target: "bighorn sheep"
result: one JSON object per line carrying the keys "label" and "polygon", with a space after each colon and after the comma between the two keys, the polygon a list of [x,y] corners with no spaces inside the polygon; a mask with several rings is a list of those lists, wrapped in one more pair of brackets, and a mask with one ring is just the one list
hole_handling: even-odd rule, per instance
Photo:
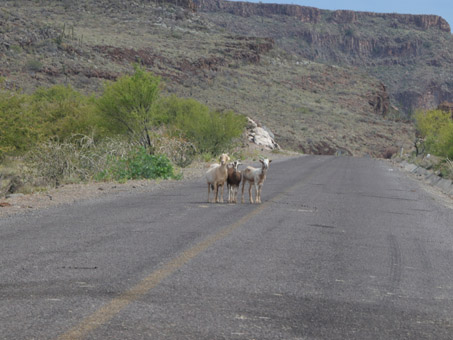
{"label": "bighorn sheep", "polygon": [[249,193],[250,203],[254,203],[252,193],[252,183],[255,187],[255,194],[256,196],[255,203],[261,203],[261,191],[264,181],[266,178],[267,171],[272,160],[266,159],[260,159],[261,165],[262,165],[260,169],[255,168],[250,166],[245,169],[242,173],[243,180],[242,183],[242,198],[241,202],[244,203],[244,187],[246,182],[250,183],[249,189]]}
{"label": "bighorn sheep", "polygon": [[227,187],[228,191],[228,203],[237,203],[237,195],[242,176],[241,172],[238,170],[238,166],[242,164],[238,161],[234,161],[234,162],[229,164],[228,169]]}
{"label": "bighorn sheep", "polygon": [[220,196],[220,202],[223,202],[224,183],[227,179],[228,174],[227,173],[227,164],[230,159],[227,154],[222,154],[220,157],[220,164],[212,164],[209,169],[206,173],[206,177],[208,186],[208,204],[210,201],[210,190],[212,189],[215,193],[215,203],[219,202],[219,188],[221,185],[222,189]]}

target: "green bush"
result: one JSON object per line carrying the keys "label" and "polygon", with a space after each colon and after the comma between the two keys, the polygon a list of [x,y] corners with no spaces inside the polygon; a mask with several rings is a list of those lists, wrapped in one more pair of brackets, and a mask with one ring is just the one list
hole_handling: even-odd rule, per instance
{"label": "green bush", "polygon": [[[104,93],[97,102],[97,107],[103,119],[104,125],[113,133],[127,134],[134,143],[148,148],[152,154],[157,149],[153,142],[153,132],[157,127],[166,126],[174,138],[181,139],[193,144],[199,153],[207,152],[216,155],[226,151],[241,134],[245,126],[245,117],[237,115],[230,111],[222,113],[210,110],[207,106],[200,103],[193,99],[184,99],[174,96],[160,97],[160,78],[153,75],[137,65],[133,76],[125,76],[120,78],[115,82],[105,85]],[[188,160],[184,158],[180,163],[187,164]]]}
{"label": "green bush", "polygon": [[163,100],[160,105],[161,112],[160,119],[161,123],[166,123],[169,127],[178,133],[182,133],[187,139],[195,145],[199,153],[208,153],[213,155],[217,155],[228,150],[233,145],[236,138],[240,137],[245,128],[246,118],[231,111],[224,112],[212,111],[206,106],[192,99],[183,99],[172,96]]}
{"label": "green bush", "polygon": [[110,160],[110,166],[105,170],[98,174],[97,178],[103,180],[109,180],[113,179],[119,181],[123,181],[133,179],[154,179],[161,178],[165,179],[172,178],[176,178],[173,167],[169,159],[163,155],[151,155],[144,147],[140,147],[128,155],[124,158],[115,157]]}
{"label": "green bush", "polygon": [[51,139],[64,141],[71,138],[75,134],[94,135],[103,131],[99,127],[99,120],[95,113],[94,99],[83,95],[68,86],[57,85],[49,88],[40,88],[31,95],[22,94],[17,92],[0,90],[0,153],[9,153],[15,155],[20,155],[29,150],[36,145]]}
{"label": "green bush", "polygon": [[439,110],[432,110],[425,112],[417,112],[415,116],[417,131],[424,140],[425,148],[426,151],[438,156],[447,158],[453,158],[453,121],[450,113]]}
{"label": "green bush", "polygon": [[94,98],[85,96],[81,94],[70,86],[57,85],[49,88],[41,88],[35,91],[30,98],[30,109],[35,117],[39,120],[39,129],[42,141],[51,138],[56,138],[60,140],[65,140],[72,137],[75,134],[94,135],[103,131],[98,127],[100,123],[97,115],[96,115]]}
{"label": "green bush", "polygon": [[[23,155],[29,152],[31,163],[36,165],[36,173],[50,182],[59,183],[71,177],[83,180],[91,178],[96,167],[101,174],[106,168],[98,151],[106,137],[128,139],[129,144],[146,148],[146,152],[142,151],[129,158],[104,151],[112,161],[108,164],[117,170],[116,174],[104,173],[106,177],[132,178],[139,177],[150,178],[171,176],[171,174],[159,174],[158,169],[165,168],[159,155],[151,161],[150,154],[165,155],[164,159],[182,167],[189,165],[198,153],[215,156],[230,149],[245,127],[245,117],[236,114],[231,111],[223,112],[214,111],[193,99],[182,99],[175,96],[160,97],[160,79],[137,66],[133,75],[121,77],[117,81],[106,84],[103,95],[97,99],[93,96],[85,96],[69,86],[58,85],[48,88],[41,88],[29,95],[0,88],[0,159],[4,154]],[[93,166],[83,164],[83,160],[96,159]],[[91,144],[87,147],[86,139],[79,136],[90,136]],[[152,163],[157,165],[148,168],[144,165]],[[39,161],[40,153],[44,155],[43,162]]]}
{"label": "green bush", "polygon": [[0,91],[0,158],[7,154],[21,154],[35,144],[39,137],[39,130],[36,119],[28,107],[28,96],[15,92]]}
{"label": "green bush", "polygon": [[35,59],[28,60],[26,66],[29,71],[38,72],[42,69],[43,65],[40,61]]}
{"label": "green bush", "polygon": [[160,90],[160,78],[155,76],[136,65],[135,72],[132,76],[125,76],[118,78],[115,82],[107,83],[105,86],[103,95],[97,100],[97,108],[100,114],[103,119],[103,123],[112,134],[127,134],[131,140],[145,147],[151,147],[150,136],[150,132],[156,124],[156,104],[159,98]]}

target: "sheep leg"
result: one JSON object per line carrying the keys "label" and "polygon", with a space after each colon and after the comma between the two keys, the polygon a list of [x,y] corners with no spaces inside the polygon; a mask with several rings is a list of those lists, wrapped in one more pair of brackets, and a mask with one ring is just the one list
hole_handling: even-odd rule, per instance
{"label": "sheep leg", "polygon": [[250,203],[252,204],[254,203],[253,199],[252,190],[252,183],[250,183],[249,188],[249,193]]}
{"label": "sheep leg", "polygon": [[217,203],[218,203],[218,183],[215,183],[214,186],[215,194],[215,198],[214,202]]}
{"label": "sheep leg", "polygon": [[244,194],[245,180],[242,182],[242,192],[241,203],[244,203]]}
{"label": "sheep leg", "polygon": [[258,185],[257,188],[257,198],[256,203],[261,203],[261,193],[262,185]]}
{"label": "sheep leg", "polygon": [[211,184],[208,183],[208,195],[207,202],[210,203],[210,196]]}
{"label": "sheep leg", "polygon": [[232,200],[231,195],[232,190],[232,186],[231,184],[227,184],[228,198],[228,203],[231,203]]}
{"label": "sheep leg", "polygon": [[257,184],[253,185],[255,186],[255,203],[261,203],[260,198],[259,194],[260,196],[259,185]]}
{"label": "sheep leg", "polygon": [[224,199],[223,197],[224,195],[224,184],[225,183],[221,184],[221,190],[220,203],[223,203]]}

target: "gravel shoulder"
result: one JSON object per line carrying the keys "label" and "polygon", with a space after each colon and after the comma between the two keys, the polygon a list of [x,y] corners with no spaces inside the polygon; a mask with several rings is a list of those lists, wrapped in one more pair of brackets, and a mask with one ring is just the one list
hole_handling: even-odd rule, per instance
{"label": "gravel shoulder", "polygon": [[[112,196],[124,193],[139,192],[149,192],[172,187],[202,178],[209,167],[210,163],[194,163],[189,167],[181,170],[183,174],[182,180],[132,180],[125,183],[109,182],[96,182],[81,184],[69,184],[43,192],[23,195],[13,195],[8,198],[0,198],[0,218],[11,215],[39,209],[44,209],[63,204],[70,204],[82,200]],[[430,185],[411,173],[407,171],[396,162],[389,162],[393,167],[403,172],[409,177],[418,182],[421,188],[433,196],[433,199],[442,203],[443,205],[453,209],[453,197],[445,194],[439,189]],[[282,159],[301,156],[298,154],[288,154],[269,154],[264,156],[274,159]],[[243,162],[247,164],[256,163],[249,160]]]}
{"label": "gravel shoulder", "polygon": [[[131,180],[125,183],[109,182],[94,182],[79,184],[68,184],[42,192],[30,194],[14,194],[7,198],[0,198],[0,218],[11,215],[39,209],[44,209],[63,204],[70,204],[81,200],[101,198],[125,193],[140,192],[149,192],[172,187],[196,180],[202,178],[211,163],[196,162],[191,164],[191,166],[180,170],[183,176],[181,180]],[[260,150],[260,154],[271,159],[283,159],[302,156],[301,154],[285,151],[281,153],[273,153],[269,151]],[[246,160],[245,165],[256,163],[250,160]]]}
{"label": "gravel shoulder", "polygon": [[0,218],[6,216],[37,209],[44,209],[63,204],[70,204],[82,200],[116,195],[127,192],[148,192],[173,186],[200,178],[204,175],[205,169],[205,165],[201,163],[197,163],[188,168],[182,170],[183,176],[183,180],[131,180],[125,183],[109,182],[94,182],[79,184],[68,184],[42,192],[30,194],[14,194],[7,198],[0,198]]}
{"label": "gravel shoulder", "polygon": [[445,193],[440,189],[430,184],[415,174],[411,172],[406,170],[399,162],[392,160],[388,160],[392,167],[397,169],[397,170],[402,172],[408,177],[417,182],[420,187],[432,196],[434,200],[451,209],[453,209],[453,197]]}

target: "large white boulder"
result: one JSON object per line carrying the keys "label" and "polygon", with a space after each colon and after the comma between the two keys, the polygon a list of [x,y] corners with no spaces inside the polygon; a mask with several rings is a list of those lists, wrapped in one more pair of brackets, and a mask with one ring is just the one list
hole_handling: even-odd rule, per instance
{"label": "large white boulder", "polygon": [[248,117],[247,132],[248,140],[253,143],[271,150],[276,149],[280,149],[280,147],[275,141],[271,132],[267,128],[259,126],[256,122],[249,118]]}

